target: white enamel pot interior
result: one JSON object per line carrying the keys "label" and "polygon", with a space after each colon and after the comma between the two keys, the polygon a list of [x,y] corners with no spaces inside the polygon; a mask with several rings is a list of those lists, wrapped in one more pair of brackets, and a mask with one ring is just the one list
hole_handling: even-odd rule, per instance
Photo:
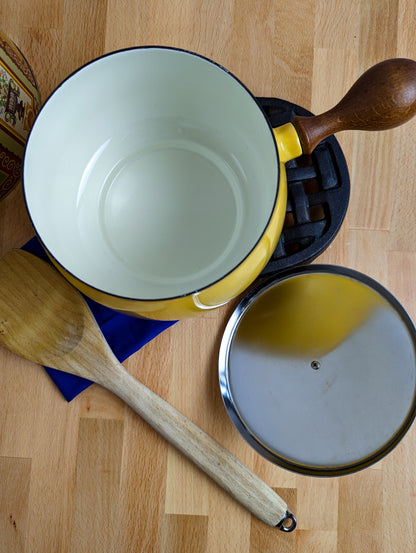
{"label": "white enamel pot interior", "polygon": [[60,85],[41,110],[30,135],[24,163],[24,191],[29,213],[37,234],[49,254],[72,275],[96,289],[118,296],[148,300],[184,296],[220,280],[242,262],[258,243],[273,213],[279,188],[279,166],[277,148],[270,125],[252,95],[235,77],[218,65],[198,55],[176,49],[149,47],[124,50],[104,56],[81,68]]}

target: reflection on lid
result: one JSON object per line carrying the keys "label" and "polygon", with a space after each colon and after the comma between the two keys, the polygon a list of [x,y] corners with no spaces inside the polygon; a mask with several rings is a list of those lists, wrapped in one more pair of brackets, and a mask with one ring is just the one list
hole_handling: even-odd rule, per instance
{"label": "reflection on lid", "polygon": [[299,358],[318,359],[338,346],[365,322],[377,308],[391,309],[389,303],[373,290],[364,284],[350,278],[336,274],[316,273],[302,275],[281,281],[275,286],[269,289],[256,299],[245,314],[238,329],[238,341],[247,347],[277,354]]}

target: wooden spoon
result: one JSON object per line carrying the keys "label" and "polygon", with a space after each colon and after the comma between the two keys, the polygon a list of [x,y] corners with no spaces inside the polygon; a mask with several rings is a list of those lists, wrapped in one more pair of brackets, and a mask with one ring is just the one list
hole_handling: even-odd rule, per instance
{"label": "wooden spoon", "polygon": [[172,444],[212,478],[219,485],[261,520],[284,531],[291,531],[296,527],[296,521],[286,504],[273,490],[227,450],[166,402],[130,375],[114,356],[81,294],[58,273],[51,265],[29,253],[21,250],[12,250],[0,260],[0,344],[16,354],[31,361],[92,380],[116,394]]}

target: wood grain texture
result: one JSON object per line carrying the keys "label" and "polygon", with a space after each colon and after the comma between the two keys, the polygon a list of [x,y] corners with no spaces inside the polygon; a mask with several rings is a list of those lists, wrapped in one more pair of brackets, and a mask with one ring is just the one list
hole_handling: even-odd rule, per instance
{"label": "wood grain texture", "polygon": [[[238,435],[224,411],[218,388],[216,360],[220,338],[232,306],[173,326],[124,363],[131,373],[189,417],[252,468],[290,504],[298,518],[298,530],[287,536],[258,522],[189,463],[180,459],[171,447],[116,397],[94,385],[68,405],[40,367],[0,351],[0,553],[84,553],[104,544],[118,553],[200,552],[213,553],[250,553],[261,551],[340,553],[356,551],[413,553],[416,548],[416,431],[414,425],[396,449],[378,464],[355,475],[325,480],[299,476],[278,468],[258,456]],[[416,57],[415,21],[416,5],[413,0],[297,0],[288,3],[277,0],[155,0],[146,3],[135,0],[76,0],[3,0],[0,6],[1,26],[24,52],[36,75],[43,101],[76,66],[104,52],[133,45],[158,44],[187,48],[208,56],[230,69],[257,95],[273,95],[299,104],[316,113],[332,107],[364,70],[387,57]],[[412,317],[416,319],[416,182],[416,121],[379,134],[351,131],[338,136],[349,166],[352,196],[341,232],[317,261],[348,266],[373,276],[394,293]],[[20,246],[34,234],[25,211],[21,187],[0,203],[0,254]],[[82,505],[92,504],[94,497],[101,503],[87,537]],[[99,524],[114,513],[112,524]],[[95,467],[98,477],[87,484]]]}
{"label": "wood grain texture", "polygon": [[[121,463],[123,448],[123,421],[107,419],[80,419],[75,483],[72,510],[70,552],[86,551],[99,553],[103,551],[116,552],[118,547],[119,507],[119,495],[121,472]],[[105,532],[100,531],[105,527]]]}
{"label": "wood grain texture", "polygon": [[0,489],[0,550],[22,552],[25,550],[27,528],[30,481],[31,471],[31,459],[19,458],[2,457],[0,460],[0,482],[3,484]]}
{"label": "wood grain texture", "polygon": [[29,361],[87,379],[104,387],[119,397],[169,442],[261,520],[275,528],[286,518],[288,508],[284,501],[262,480],[230,452],[167,402],[136,379],[119,363],[104,338],[90,310],[81,295],[52,265],[25,251],[16,249],[5,254],[0,260],[0,278],[3,288],[0,298],[0,343],[4,348]]}

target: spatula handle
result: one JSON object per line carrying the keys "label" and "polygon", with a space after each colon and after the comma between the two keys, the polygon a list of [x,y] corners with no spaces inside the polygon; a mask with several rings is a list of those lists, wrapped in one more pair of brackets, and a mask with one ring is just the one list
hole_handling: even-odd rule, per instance
{"label": "spatula handle", "polygon": [[409,120],[416,112],[416,61],[402,58],[385,60],[372,67],[361,76],[338,104],[330,110],[318,116],[297,116],[291,121],[298,134],[303,153],[309,154],[313,151],[317,144],[330,135],[340,131],[349,130],[386,130],[402,124]]}
{"label": "spatula handle", "polygon": [[296,525],[296,521],[283,499],[262,480],[225,448],[179,412],[173,407],[137,380],[125,370],[120,364],[116,369],[116,373],[102,384],[122,399],[157,431],[182,453],[191,460],[226,491],[262,521],[271,526],[277,526],[285,532],[293,530]]}

